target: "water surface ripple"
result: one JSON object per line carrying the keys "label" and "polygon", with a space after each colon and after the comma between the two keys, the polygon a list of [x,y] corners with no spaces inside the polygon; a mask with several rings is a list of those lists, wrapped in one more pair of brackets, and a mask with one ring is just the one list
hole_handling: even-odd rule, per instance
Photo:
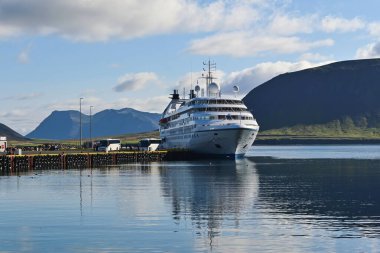
{"label": "water surface ripple", "polygon": [[291,159],[260,157],[251,157],[242,160],[232,161],[216,161],[170,162],[143,164],[133,164],[93,169],[35,171],[18,175],[0,175],[0,252],[204,252],[380,252],[380,159],[342,159],[338,158],[320,159]]}

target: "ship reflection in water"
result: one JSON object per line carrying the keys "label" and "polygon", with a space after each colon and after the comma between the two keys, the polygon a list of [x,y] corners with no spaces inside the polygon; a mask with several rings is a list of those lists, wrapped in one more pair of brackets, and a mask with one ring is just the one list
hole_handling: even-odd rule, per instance
{"label": "ship reflection in water", "polygon": [[0,215],[2,219],[0,223],[1,252],[38,252],[49,250],[64,252],[163,252],[232,252],[380,252],[380,246],[380,173],[380,160],[318,159],[276,159],[257,157],[234,161],[209,161],[157,163],[116,166],[94,170],[42,171],[16,176],[0,176]]}
{"label": "ship reflection in water", "polygon": [[173,218],[177,223],[189,219],[197,234],[202,236],[207,235],[210,240],[210,244],[212,247],[212,239],[216,236],[221,235],[222,229],[226,224],[230,230],[239,229],[240,220],[244,219],[245,213],[253,207],[257,198],[258,192],[258,180],[253,162],[246,160],[238,161],[214,161],[207,164],[192,164],[173,167],[167,167],[161,170],[161,186],[165,198],[170,200],[172,204],[172,212]]}

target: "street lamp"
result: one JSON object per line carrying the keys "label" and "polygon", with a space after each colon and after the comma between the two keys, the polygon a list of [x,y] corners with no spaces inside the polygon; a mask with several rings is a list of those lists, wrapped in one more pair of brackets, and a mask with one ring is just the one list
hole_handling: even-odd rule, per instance
{"label": "street lamp", "polygon": [[84,98],[81,97],[80,100],[79,104],[80,108],[80,123],[79,121],[80,128],[80,132],[79,130],[80,134],[80,150],[82,147],[82,115],[81,111],[82,101]]}
{"label": "street lamp", "polygon": [[90,106],[90,129],[89,127],[90,133],[90,137],[91,149],[93,145],[92,140],[92,108],[95,106]]}

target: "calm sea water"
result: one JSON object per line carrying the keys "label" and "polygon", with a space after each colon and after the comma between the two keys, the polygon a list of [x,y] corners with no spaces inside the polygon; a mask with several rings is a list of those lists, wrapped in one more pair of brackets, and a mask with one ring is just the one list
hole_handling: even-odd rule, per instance
{"label": "calm sea water", "polygon": [[70,170],[48,170],[0,177],[0,252],[244,252],[380,252],[380,171],[379,146],[288,146],[284,147],[255,147],[251,157],[236,161],[219,161],[173,162],[142,164],[133,164],[96,169]]}
{"label": "calm sea water", "polygon": [[380,159],[380,145],[293,145],[295,146],[286,145],[282,146],[278,145],[279,146],[254,146],[246,155],[250,157],[254,157],[269,156],[275,158],[298,159],[324,159],[322,158],[329,159]]}

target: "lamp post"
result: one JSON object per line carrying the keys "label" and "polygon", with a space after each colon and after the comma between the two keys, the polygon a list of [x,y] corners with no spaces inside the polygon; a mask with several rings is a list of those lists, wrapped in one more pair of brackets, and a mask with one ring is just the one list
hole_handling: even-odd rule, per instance
{"label": "lamp post", "polygon": [[80,131],[80,150],[82,147],[82,114],[81,112],[82,100],[85,99],[81,97],[80,100],[79,104],[80,108],[80,121],[79,123],[80,127],[79,131],[80,129],[79,133]]}
{"label": "lamp post", "polygon": [[90,129],[89,127],[90,133],[90,138],[91,148],[93,147],[92,136],[92,108],[95,106],[90,106]]}

